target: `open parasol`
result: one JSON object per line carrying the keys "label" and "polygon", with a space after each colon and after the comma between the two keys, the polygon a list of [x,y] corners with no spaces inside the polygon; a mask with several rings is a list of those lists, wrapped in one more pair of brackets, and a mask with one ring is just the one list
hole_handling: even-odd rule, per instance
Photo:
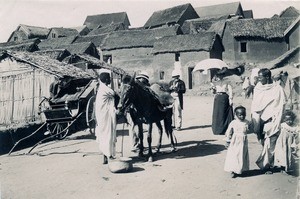
{"label": "open parasol", "polygon": [[221,69],[225,67],[225,68],[229,68],[229,66],[223,61],[219,59],[213,58],[209,58],[211,59],[206,59],[201,61],[196,64],[194,70],[193,68],[193,72],[198,71],[203,72],[204,70],[204,73],[208,71],[206,70],[213,69]]}

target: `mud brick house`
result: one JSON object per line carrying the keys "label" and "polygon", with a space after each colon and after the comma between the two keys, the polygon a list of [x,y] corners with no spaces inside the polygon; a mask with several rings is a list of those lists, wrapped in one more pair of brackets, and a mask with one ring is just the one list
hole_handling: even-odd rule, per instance
{"label": "mud brick house", "polygon": [[203,76],[199,73],[193,75],[192,71],[197,63],[202,60],[209,58],[215,58],[222,59],[222,54],[224,50],[221,39],[219,35],[212,32],[202,32],[202,33],[186,35],[181,35],[166,37],[164,37],[155,42],[153,50],[154,58],[152,68],[155,72],[153,79],[158,80],[167,81],[171,79],[171,74],[176,64],[177,65],[181,66],[182,78],[186,83],[187,88],[191,89],[195,86],[199,86],[202,81],[210,81],[211,77],[213,73]]}
{"label": "mud brick house", "polygon": [[8,40],[8,42],[15,41],[21,41],[36,38],[43,40],[41,39],[46,39],[49,32],[49,29],[44,27],[29,26],[29,25],[20,24],[16,29],[17,30],[13,31]]}
{"label": "mud brick house", "polygon": [[95,30],[94,29],[108,26],[112,24],[118,24],[122,23],[123,24],[125,29],[129,29],[127,28],[131,25],[128,17],[126,12],[121,12],[117,13],[111,13],[107,14],[91,15],[86,17],[84,24],[85,25],[91,30]]}
{"label": "mud brick house", "polygon": [[195,8],[195,10],[201,19],[202,18],[218,18],[224,16],[240,16],[244,18],[244,13],[240,2],[234,2],[232,3],[228,3],[215,5],[200,7]]}
{"label": "mud brick house", "polygon": [[9,51],[0,53],[0,113],[0,120],[2,124],[7,125],[14,123],[23,123],[36,121],[41,119],[38,113],[38,106],[43,96],[50,97],[49,89],[50,85],[54,80],[55,76],[58,77],[70,76],[73,78],[83,78],[92,79],[94,76],[72,65],[63,63],[53,59],[47,56],[43,56],[35,53],[15,51]]}
{"label": "mud brick house", "polygon": [[[147,70],[151,65],[153,61],[153,56],[152,52],[154,44],[158,39],[167,36],[172,36],[182,34],[179,24],[171,27],[164,27],[152,29],[136,29],[132,30],[116,31],[110,34],[104,41],[104,43],[100,46],[103,56],[103,60],[127,71],[136,71]],[[152,71],[149,71],[151,76]]]}
{"label": "mud brick house", "polygon": [[144,26],[145,29],[149,29],[164,26],[172,26],[176,24],[177,24],[181,26],[184,22],[185,20],[199,18],[198,14],[196,12],[190,3],[182,5],[154,12],[147,21]]}
{"label": "mud brick house", "polygon": [[[223,54],[223,59],[228,62],[245,62],[260,63],[267,62],[271,60],[275,59],[283,54],[296,45],[293,43],[299,41],[299,28],[299,22],[295,23],[296,18],[285,18],[273,17],[275,18],[255,19],[247,19],[227,21],[225,31],[223,37],[223,43],[225,50]],[[294,37],[298,38],[297,40]]]}

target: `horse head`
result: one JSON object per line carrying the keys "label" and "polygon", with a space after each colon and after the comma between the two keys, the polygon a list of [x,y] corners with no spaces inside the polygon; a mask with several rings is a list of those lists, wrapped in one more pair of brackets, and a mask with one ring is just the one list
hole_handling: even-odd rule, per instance
{"label": "horse head", "polygon": [[132,102],[133,97],[134,99],[134,94],[133,89],[135,82],[135,74],[132,76],[126,74],[122,79],[122,84],[120,90],[120,98],[118,106],[118,108],[121,113],[124,113],[125,109],[129,107]]}

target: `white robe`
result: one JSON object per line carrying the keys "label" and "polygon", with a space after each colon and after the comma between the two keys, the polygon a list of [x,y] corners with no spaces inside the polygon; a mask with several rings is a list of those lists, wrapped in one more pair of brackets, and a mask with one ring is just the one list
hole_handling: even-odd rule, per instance
{"label": "white robe", "polygon": [[108,157],[113,156],[115,156],[116,152],[115,150],[116,138],[116,111],[114,101],[114,94],[115,94],[113,90],[103,83],[100,83],[97,94],[96,99],[96,115],[97,125],[95,131],[96,136],[96,140],[99,144],[99,148],[102,153]]}
{"label": "white robe", "polygon": [[251,110],[253,125],[260,125],[260,119],[264,121],[272,120],[264,125],[263,133],[265,134],[264,144],[262,152],[258,158],[256,162],[259,168],[263,169],[269,167],[273,167],[274,163],[274,151],[279,132],[282,114],[283,112],[284,106],[286,102],[286,96],[283,89],[280,85],[276,83],[263,85],[259,82],[254,88],[254,92]]}

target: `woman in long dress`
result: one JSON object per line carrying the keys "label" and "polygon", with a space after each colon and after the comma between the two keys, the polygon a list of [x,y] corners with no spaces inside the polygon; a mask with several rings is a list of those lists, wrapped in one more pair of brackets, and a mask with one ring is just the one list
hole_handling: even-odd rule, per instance
{"label": "woman in long dress", "polygon": [[213,108],[212,121],[212,128],[213,134],[218,135],[224,135],[227,128],[229,124],[233,119],[233,115],[232,104],[233,96],[232,89],[231,85],[224,81],[223,79],[223,75],[222,73],[218,73],[214,78],[215,81],[212,84],[212,90],[215,95],[214,98]]}

